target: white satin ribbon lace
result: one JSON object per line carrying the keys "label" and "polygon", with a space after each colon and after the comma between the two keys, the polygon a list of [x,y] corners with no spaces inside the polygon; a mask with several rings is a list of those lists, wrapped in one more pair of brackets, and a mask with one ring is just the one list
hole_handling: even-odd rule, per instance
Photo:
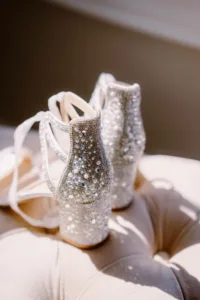
{"label": "white satin ribbon lace", "polygon": [[[84,112],[91,116],[96,116],[96,111],[82,99],[76,95],[70,92],[61,92],[56,95],[51,97],[48,101],[50,111],[37,113],[36,115],[30,118],[17,127],[14,134],[14,142],[15,164],[13,179],[9,193],[8,200],[12,209],[31,225],[37,227],[47,228],[49,229],[58,227],[59,223],[58,213],[56,209],[56,200],[51,202],[56,188],[55,183],[52,179],[49,172],[48,149],[47,144],[56,154],[57,158],[61,160],[65,163],[67,159],[68,154],[67,152],[69,141],[67,142],[65,133],[69,133],[69,117],[72,119],[80,117],[73,106],[76,106]],[[20,200],[22,200],[18,192],[18,187],[19,171],[18,169],[21,152],[24,141],[29,131],[35,122],[39,122],[40,124],[39,134],[40,138],[42,163],[42,169],[45,180],[51,192],[52,198],[49,200],[52,205],[51,210],[44,216],[43,220],[38,220],[31,217],[26,214],[20,209],[19,204]],[[61,113],[56,103],[62,103],[64,116]],[[65,122],[61,121],[63,117],[67,121]],[[34,193],[31,197],[34,198]],[[25,195],[23,200],[26,200]],[[37,194],[39,194],[39,190]]]}
{"label": "white satin ribbon lace", "polygon": [[59,120],[49,112],[39,112],[34,116],[25,121],[16,128],[14,135],[14,142],[15,164],[13,176],[13,180],[9,191],[8,200],[9,204],[13,210],[17,213],[26,221],[31,225],[37,227],[47,228],[49,229],[58,227],[59,223],[58,220],[58,216],[53,213],[53,211],[56,211],[56,205],[55,201],[52,202],[53,204],[50,211],[44,216],[43,220],[39,220],[31,217],[26,214],[20,209],[19,205],[20,197],[18,193],[18,189],[19,171],[18,167],[23,144],[26,137],[29,131],[35,122],[40,122],[40,132],[41,152],[43,165],[42,169],[44,173],[47,183],[52,193],[52,197],[55,187],[50,175],[49,170],[48,158],[47,143],[48,141],[49,146],[55,151],[57,156],[61,159],[65,161],[66,159],[66,155],[62,149],[58,145],[51,131],[50,124],[55,127],[65,132],[68,132],[68,125],[63,122]]}

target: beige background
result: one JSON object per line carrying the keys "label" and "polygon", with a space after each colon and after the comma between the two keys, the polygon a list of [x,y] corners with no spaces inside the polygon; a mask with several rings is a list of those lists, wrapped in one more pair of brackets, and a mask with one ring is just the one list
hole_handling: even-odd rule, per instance
{"label": "beige background", "polygon": [[90,95],[98,75],[102,71],[111,72],[120,80],[130,82],[138,82],[142,85],[143,99],[142,108],[148,140],[147,145],[147,151],[151,153],[164,153],[195,158],[200,158],[200,71],[200,51],[173,43],[163,41],[146,35],[105,23],[69,10],[64,9],[53,4],[34,0],[26,1],[15,1],[5,0],[1,2],[2,38],[3,44],[1,48],[2,72],[3,78],[0,120],[3,124],[17,124],[37,111],[46,108],[46,100],[52,94],[62,90],[72,90],[87,100]]}

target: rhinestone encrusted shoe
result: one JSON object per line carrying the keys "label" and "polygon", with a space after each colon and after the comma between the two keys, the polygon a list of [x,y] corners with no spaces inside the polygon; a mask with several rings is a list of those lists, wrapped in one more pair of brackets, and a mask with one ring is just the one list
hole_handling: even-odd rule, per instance
{"label": "rhinestone encrusted shoe", "polygon": [[130,85],[116,81],[112,75],[103,73],[100,76],[90,101],[91,106],[102,110],[102,137],[107,154],[112,163],[114,172],[113,181],[113,186],[111,195],[112,203],[112,209],[115,210],[126,208],[130,205],[134,197],[133,186],[135,179],[138,162],[144,152],[146,139],[140,109],[141,97],[140,90],[140,86],[137,84]]}
{"label": "rhinestone encrusted shoe", "polygon": [[[84,248],[90,248],[97,245],[106,239],[109,233],[108,222],[111,213],[110,194],[112,179],[112,173],[111,166],[107,158],[101,138],[101,117],[99,112],[97,112],[79,97],[70,92],[58,94],[59,101],[62,99],[63,106],[68,119],[64,122],[49,111],[39,113],[34,117],[22,123],[16,131],[15,136],[16,143],[15,147],[16,151],[20,151],[25,135],[21,138],[21,133],[27,132],[35,121],[39,121],[39,134],[40,138],[42,167],[38,187],[34,189],[31,194],[32,198],[37,197],[40,192],[40,186],[43,185],[43,194],[47,197],[52,197],[58,205],[59,215],[59,224],[54,223],[44,227],[48,228],[53,227],[60,226],[60,234],[63,240],[77,247]],[[17,188],[16,181],[17,171],[14,176],[15,178],[11,187],[10,196],[10,203],[11,207],[33,226],[38,226],[37,221],[29,217],[19,210],[17,198],[20,198]],[[68,147],[61,148],[55,136],[59,131],[62,132],[62,140],[66,139],[66,143],[69,143]],[[48,160],[48,151],[49,147],[55,153],[56,157],[51,164]],[[80,117],[75,108],[76,107],[89,117]],[[26,190],[23,196],[26,199]],[[39,228],[44,226],[41,222]]]}

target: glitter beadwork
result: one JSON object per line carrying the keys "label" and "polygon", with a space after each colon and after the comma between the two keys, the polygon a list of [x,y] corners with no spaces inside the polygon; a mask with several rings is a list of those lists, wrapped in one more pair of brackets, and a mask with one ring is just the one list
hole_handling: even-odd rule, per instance
{"label": "glitter beadwork", "polygon": [[81,245],[95,245],[105,239],[109,232],[108,225],[108,220],[111,212],[111,208],[109,196],[111,187],[111,169],[105,153],[101,138],[100,129],[100,116],[89,120],[85,120],[78,119],[71,121],[69,130],[70,134],[70,151],[67,164],[55,194],[60,206],[60,231],[63,238],[74,242]]}
{"label": "glitter beadwork", "polygon": [[[140,109],[141,98],[140,87],[137,83],[131,86],[121,83],[114,82],[113,77],[112,79],[110,84],[107,83],[107,87],[102,88],[105,97],[104,106],[102,110],[102,135],[104,144],[107,154],[113,165],[114,174],[113,178],[112,199],[112,208],[117,209],[124,208],[130,204],[133,198],[133,184],[135,180],[138,161],[144,153],[146,139]],[[97,90],[101,88],[97,84]],[[98,96],[94,93],[95,97]]]}
{"label": "glitter beadwork", "polygon": [[133,182],[135,181],[136,173],[136,166],[135,164],[131,164],[129,165],[122,165],[115,165],[114,167],[113,186],[111,196],[112,205],[113,209],[116,209],[125,208],[132,202],[133,198]]}
{"label": "glitter beadwork", "polygon": [[[111,166],[106,156],[100,133],[100,128],[101,116],[94,111],[95,118],[77,118],[73,120],[68,124],[58,119],[51,112],[42,112],[40,124],[40,136],[42,165],[42,169],[45,180],[56,201],[58,201],[60,218],[60,231],[63,239],[79,247],[90,247],[103,241],[107,236],[109,232],[108,221],[111,211],[110,196],[112,176]],[[48,147],[54,151],[58,159],[65,163],[65,168],[59,182],[53,181],[49,172]],[[63,139],[69,142],[69,147],[63,147],[68,149],[67,153],[60,147],[54,136],[54,128],[63,131]]]}
{"label": "glitter beadwork", "polygon": [[39,135],[41,147],[42,167],[43,174],[49,188],[51,192],[55,192],[55,186],[53,182],[49,173],[48,162],[48,157],[47,142],[49,146],[56,154],[57,158],[65,162],[67,158],[67,154],[62,150],[55,139],[51,130],[50,124],[53,128],[57,128],[66,133],[69,131],[69,126],[63,122],[57,119],[52,113],[48,112],[43,112],[43,117],[40,123],[39,129],[40,135]]}

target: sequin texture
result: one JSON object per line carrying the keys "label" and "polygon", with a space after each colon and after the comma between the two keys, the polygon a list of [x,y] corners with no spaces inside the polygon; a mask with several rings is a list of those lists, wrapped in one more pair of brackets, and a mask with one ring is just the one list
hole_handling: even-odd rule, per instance
{"label": "sequin texture", "polygon": [[133,184],[135,180],[137,166],[140,159],[144,152],[146,139],[140,109],[141,97],[139,85],[130,86],[116,83],[114,84],[110,84],[107,89],[106,96],[105,106],[102,112],[102,135],[106,151],[108,156],[112,161],[114,172],[112,194],[112,207],[118,209],[127,206],[132,201],[133,195]]}
{"label": "sequin texture", "polygon": [[[58,199],[60,207],[60,230],[63,237],[82,245],[91,245],[96,244],[103,240],[109,234],[108,221],[111,211],[111,206],[109,196],[111,188],[112,174],[110,165],[107,159],[101,139],[100,128],[100,116],[90,120],[77,120],[70,123],[70,137],[71,147],[67,165],[65,169],[56,192],[56,199]],[[69,217],[73,218],[69,222]]]}

